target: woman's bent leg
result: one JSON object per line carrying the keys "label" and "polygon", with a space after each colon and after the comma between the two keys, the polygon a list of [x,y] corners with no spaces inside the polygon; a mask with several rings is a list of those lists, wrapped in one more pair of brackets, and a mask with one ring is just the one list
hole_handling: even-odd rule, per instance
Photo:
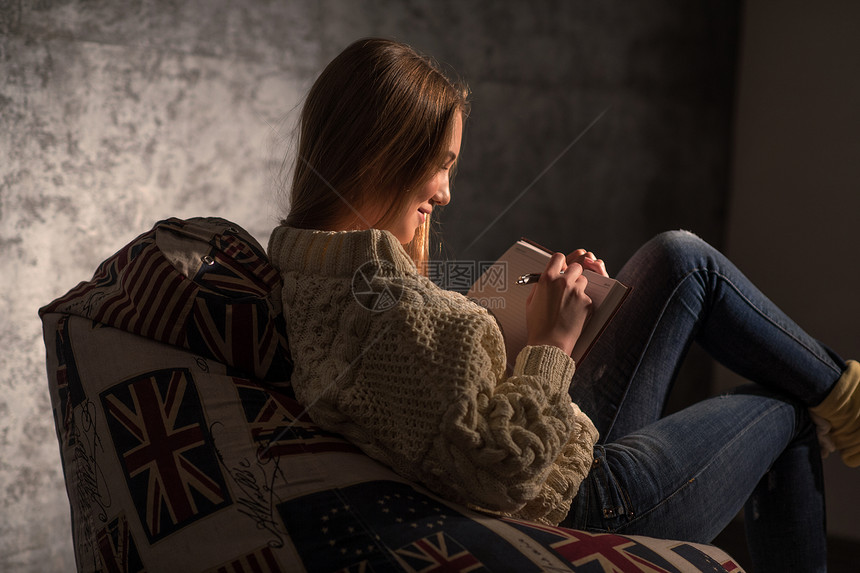
{"label": "woman's bent leg", "polygon": [[595,466],[581,486],[564,526],[593,530],[644,535],[706,543],[711,541],[749,500],[747,524],[756,571],[823,571],[825,560],[824,498],[818,442],[805,406],[792,399],[771,395],[764,389],[706,400],[596,449]]}
{"label": "woman's bent leg", "polygon": [[751,284],[727,258],[690,232],[676,231],[661,234],[642,247],[616,276],[634,289],[573,378],[570,397],[591,417],[601,434],[601,443],[611,442],[658,419],[662,414],[671,385],[689,347],[695,340],[720,362],[750,380],[797,398],[808,406],[820,404],[846,366],[842,360],[802,330]]}

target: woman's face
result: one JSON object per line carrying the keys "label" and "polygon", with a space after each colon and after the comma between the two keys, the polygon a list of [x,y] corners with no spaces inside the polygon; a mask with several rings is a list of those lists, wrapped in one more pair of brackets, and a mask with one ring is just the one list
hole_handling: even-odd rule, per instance
{"label": "woman's face", "polygon": [[393,218],[390,224],[382,228],[391,232],[403,245],[412,241],[416,231],[433,209],[434,205],[446,205],[450,200],[450,189],[449,182],[451,170],[459,155],[462,138],[463,125],[462,114],[458,113],[454,119],[452,134],[450,139],[448,152],[443,163],[427,182],[423,184],[406,204],[402,211]]}

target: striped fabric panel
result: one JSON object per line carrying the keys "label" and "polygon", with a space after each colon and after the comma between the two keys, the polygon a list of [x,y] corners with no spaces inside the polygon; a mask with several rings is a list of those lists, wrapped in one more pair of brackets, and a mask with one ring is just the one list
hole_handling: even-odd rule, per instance
{"label": "striped fabric panel", "polygon": [[184,343],[184,324],[199,287],[179,273],[164,257],[154,240],[155,230],[142,235],[101,264],[90,282],[82,282],[66,294],[41,309],[40,316],[52,312],[66,312],[166,343],[175,345]]}
{"label": "striped fabric panel", "polygon": [[[265,252],[251,236],[223,219],[192,219],[188,221],[170,219],[156,224],[155,228],[141,235],[100,265],[91,281],[81,283],[65,295],[40,310],[40,315],[50,312],[63,312],[82,317],[163,343],[188,349],[265,379],[288,380],[290,369],[286,338],[279,328],[283,320],[267,298],[280,286],[280,274],[270,263]],[[201,262],[194,275],[186,277],[161,250],[155,236],[164,230],[193,240],[193,251],[186,254],[201,258]]]}
{"label": "striped fabric panel", "polygon": [[81,282],[64,295],[53,301],[39,310],[39,316],[54,312],[65,312],[90,318],[95,306],[99,307],[103,302],[98,296],[118,287],[118,279],[122,272],[142,250],[154,244],[154,229],[140,235],[133,241],[100,264],[91,280]]}
{"label": "striped fabric panel", "polygon": [[279,573],[284,571],[276,559],[274,553],[270,547],[263,547],[257,550],[213,568],[206,571],[206,573]]}
{"label": "striped fabric panel", "polygon": [[184,324],[198,289],[197,285],[183,277],[163,255],[154,243],[147,246],[138,256],[133,269],[121,278],[122,288],[118,293],[104,301],[93,320],[173,345],[181,343],[184,335]]}

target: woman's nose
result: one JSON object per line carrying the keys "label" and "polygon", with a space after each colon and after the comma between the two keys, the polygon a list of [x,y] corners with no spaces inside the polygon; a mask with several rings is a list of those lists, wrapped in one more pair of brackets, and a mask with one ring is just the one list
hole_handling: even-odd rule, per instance
{"label": "woman's nose", "polygon": [[432,198],[433,202],[440,205],[447,205],[450,201],[451,198],[449,181],[446,177],[444,182],[439,188],[436,193]]}

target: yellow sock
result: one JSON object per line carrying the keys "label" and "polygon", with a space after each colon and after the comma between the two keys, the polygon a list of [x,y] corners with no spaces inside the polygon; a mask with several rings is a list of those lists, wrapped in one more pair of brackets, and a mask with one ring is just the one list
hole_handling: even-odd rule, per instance
{"label": "yellow sock", "polygon": [[819,405],[809,409],[812,413],[826,420],[831,426],[829,435],[835,448],[840,452],[843,462],[850,467],[860,467],[860,389],[860,363],[848,360],[846,369],[824,401]]}

